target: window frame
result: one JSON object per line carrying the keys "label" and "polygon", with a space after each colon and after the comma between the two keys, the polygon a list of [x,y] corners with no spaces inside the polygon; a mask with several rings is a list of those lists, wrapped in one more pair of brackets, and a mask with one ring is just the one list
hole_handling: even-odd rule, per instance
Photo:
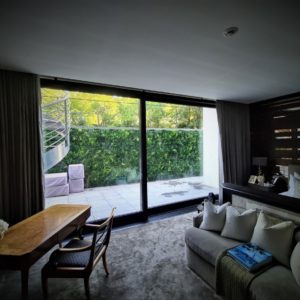
{"label": "window frame", "polygon": [[[165,93],[146,90],[136,89],[110,85],[63,79],[53,78],[46,77],[48,78],[40,78],[41,88],[48,88],[82,92],[94,93],[119,96],[122,97],[130,97],[139,99],[140,139],[140,172],[141,176],[140,185],[140,191],[141,211],[114,217],[114,226],[122,226],[134,223],[142,222],[146,222],[150,216],[168,212],[184,208],[191,206],[195,206],[201,202],[204,197],[197,198],[149,208],[148,205],[148,192],[147,169],[147,151],[146,118],[146,104],[148,101],[172,104],[178,104],[190,106],[213,108],[216,108],[216,102],[214,101],[201,98]],[[97,223],[104,220],[100,219],[95,221]]]}

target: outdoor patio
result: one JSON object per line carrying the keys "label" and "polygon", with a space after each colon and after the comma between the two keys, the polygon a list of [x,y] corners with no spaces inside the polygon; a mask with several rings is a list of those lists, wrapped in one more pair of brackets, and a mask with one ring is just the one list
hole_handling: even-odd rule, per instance
{"label": "outdoor patio", "polygon": [[[135,183],[133,184],[126,184],[93,188],[85,189],[85,191],[80,193],[74,193],[67,196],[53,197],[45,199],[45,206],[48,207],[57,204],[87,204],[92,206],[90,221],[98,219],[106,218],[109,214],[112,208],[116,206],[116,215],[122,215],[140,211],[140,183]],[[148,199],[149,207],[159,206],[186,200],[207,196],[209,192],[218,193],[218,189],[202,184],[203,178],[201,177],[189,177],[177,179],[148,182]]]}

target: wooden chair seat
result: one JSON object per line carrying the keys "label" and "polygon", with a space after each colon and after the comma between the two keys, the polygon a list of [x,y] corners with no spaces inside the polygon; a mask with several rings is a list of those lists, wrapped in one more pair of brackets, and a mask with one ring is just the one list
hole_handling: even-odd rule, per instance
{"label": "wooden chair seat", "polygon": [[[51,268],[53,269],[58,268],[62,268],[66,267],[75,268],[81,267],[82,268],[86,268],[89,262],[89,261],[91,254],[91,250],[89,250],[78,252],[69,253],[67,252],[63,252],[59,250],[55,250],[51,255],[49,261],[45,266],[45,268]],[[66,248],[78,248],[90,246],[93,245],[91,241],[82,240],[78,239],[73,239],[63,247]]]}
{"label": "wooden chair seat", "polygon": [[91,224],[85,224],[84,227],[93,231],[92,240],[82,237],[73,239],[64,246],[54,251],[51,255],[48,262],[45,265],[42,270],[42,284],[44,296],[47,297],[47,282],[48,278],[84,278],[85,290],[88,299],[90,295],[89,286],[89,278],[91,273],[98,262],[102,258],[104,268],[107,275],[109,275],[106,260],[106,253],[110,238],[114,213],[114,208],[109,218],[103,223],[99,225]]}

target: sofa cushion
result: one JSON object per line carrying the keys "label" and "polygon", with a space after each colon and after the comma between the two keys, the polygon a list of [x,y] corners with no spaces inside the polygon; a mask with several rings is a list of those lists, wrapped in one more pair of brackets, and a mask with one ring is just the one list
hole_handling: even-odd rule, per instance
{"label": "sofa cushion", "polygon": [[251,241],[251,242],[272,253],[275,259],[277,259],[281,263],[288,267],[290,266],[290,257],[293,235],[295,227],[294,223],[291,221],[284,221],[280,219],[270,216],[261,212],[258,218]]}
{"label": "sofa cushion", "polygon": [[230,203],[226,203],[220,206],[216,206],[211,203],[210,201],[206,201],[204,204],[203,216],[203,220],[200,226],[201,229],[215,231],[220,232],[223,228],[225,222],[226,212],[226,207],[231,204]]}
{"label": "sofa cushion", "polygon": [[296,282],[290,269],[280,265],[278,265],[271,268],[264,272],[253,280],[249,288],[251,299],[275,300],[296,299],[300,299],[300,289]]}
{"label": "sofa cushion", "polygon": [[295,230],[293,240],[293,241],[296,245],[299,241],[300,243],[300,230],[299,225]]}
{"label": "sofa cushion", "polygon": [[226,210],[226,220],[221,235],[225,237],[242,241],[249,242],[252,236],[254,228],[256,224],[257,219],[257,215],[256,210],[250,209],[241,213],[235,208],[229,205]]}
{"label": "sofa cushion", "polygon": [[297,283],[300,287],[300,242],[298,242],[292,253],[290,263],[292,271],[292,272]]}
{"label": "sofa cushion", "polygon": [[51,187],[62,186],[66,185],[68,182],[68,180],[67,173],[52,173],[50,174],[45,174],[44,180],[44,184],[45,188]]}
{"label": "sofa cushion", "polygon": [[229,239],[222,237],[217,233],[196,228],[192,227],[187,230],[185,236],[185,241],[188,247],[198,254],[203,259],[210,263],[211,265],[215,266],[215,263],[218,256],[221,253],[225,250],[233,247],[240,244],[240,242]]}
{"label": "sofa cushion", "polygon": [[84,169],[84,165],[82,164],[70,164],[68,167],[68,171],[69,179],[83,179],[85,178]]}

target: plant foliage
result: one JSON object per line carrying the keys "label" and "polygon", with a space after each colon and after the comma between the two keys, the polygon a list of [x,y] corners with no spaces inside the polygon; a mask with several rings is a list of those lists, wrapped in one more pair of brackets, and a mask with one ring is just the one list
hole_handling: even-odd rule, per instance
{"label": "plant foliage", "polygon": [[[70,135],[70,151],[66,157],[57,165],[48,171],[49,173],[66,172],[69,164],[83,163],[85,167],[85,183],[86,187],[95,187],[112,185],[124,183],[130,183],[139,182],[140,178],[139,157],[139,130],[123,128],[116,129],[92,128],[91,129],[81,128],[72,128]],[[147,130],[147,146],[148,180],[150,181],[195,176],[202,176],[202,131],[198,130],[165,130],[161,129],[157,130]]]}
{"label": "plant foliage", "polygon": [[[86,187],[93,187],[135,182],[140,181],[139,152],[140,145],[139,136],[139,99],[73,91],[68,93],[70,104],[71,129],[70,136],[70,152],[60,163],[47,172],[66,172],[69,164],[83,163],[85,167],[85,179]],[[150,181],[202,175],[202,108],[190,106],[146,101],[147,148],[148,180]],[[45,111],[45,106],[61,98],[67,92],[60,90],[42,88],[42,103]],[[57,111],[47,111],[47,117],[56,121]]]}

